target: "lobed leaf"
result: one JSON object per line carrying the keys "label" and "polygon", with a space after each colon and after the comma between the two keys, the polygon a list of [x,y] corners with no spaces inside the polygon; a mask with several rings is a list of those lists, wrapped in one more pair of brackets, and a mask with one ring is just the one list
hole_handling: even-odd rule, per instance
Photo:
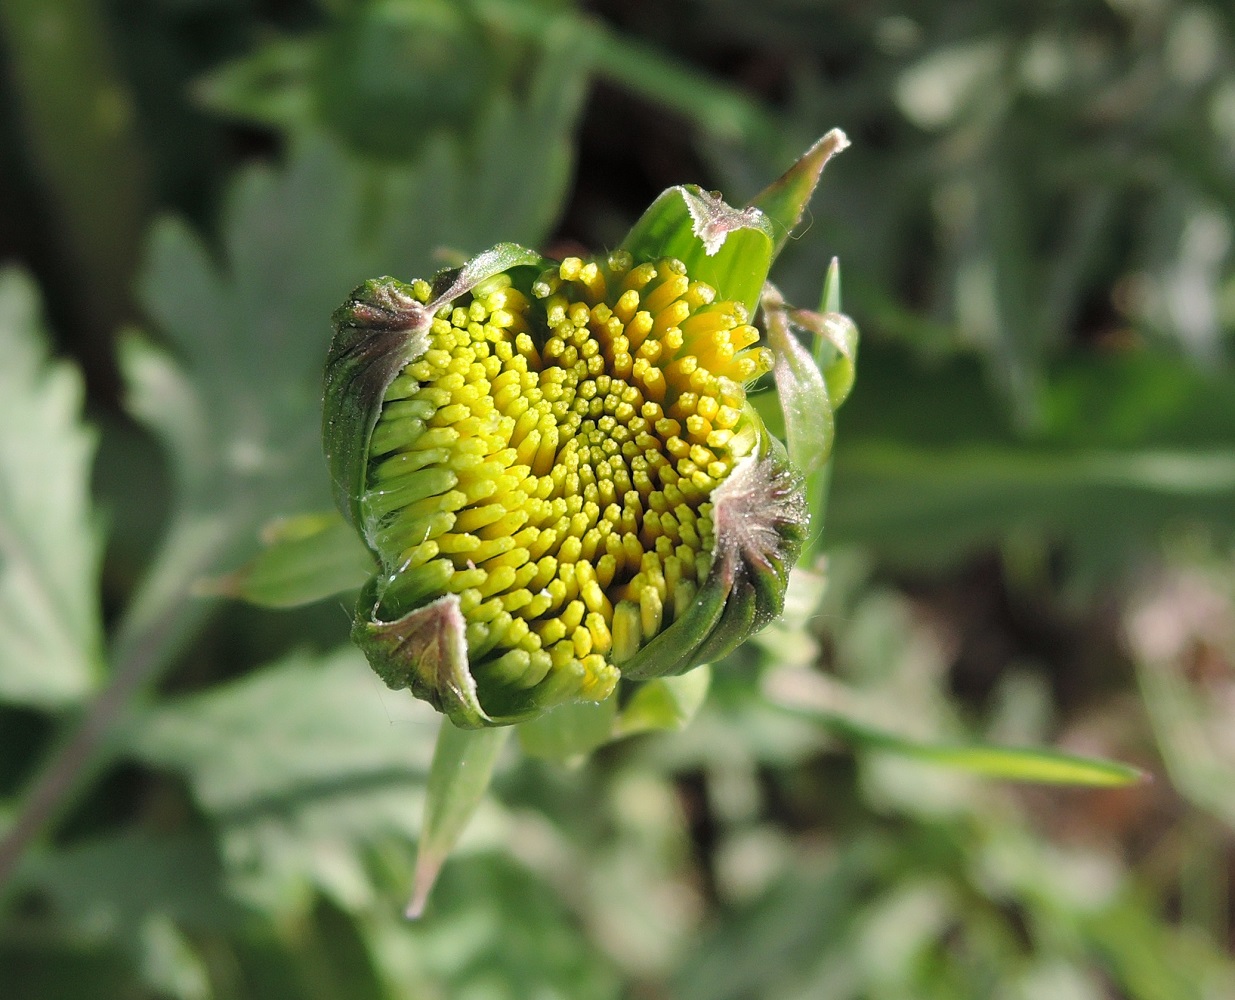
{"label": "lobed leaf", "polygon": [[102,668],[102,641],[97,586],[102,541],[89,500],[89,478],[96,436],[80,422],[84,388],[79,373],[68,364],[52,361],[40,324],[37,294],[31,281],[17,270],[0,271],[0,426],[0,700],[50,707],[77,701],[94,687]]}

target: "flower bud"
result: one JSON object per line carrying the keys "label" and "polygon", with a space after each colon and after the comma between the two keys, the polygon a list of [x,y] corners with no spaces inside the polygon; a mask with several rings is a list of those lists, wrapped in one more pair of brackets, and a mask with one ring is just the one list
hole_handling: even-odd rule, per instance
{"label": "flower bud", "polygon": [[553,261],[506,243],[429,282],[381,278],[364,283],[334,315],[335,334],[327,362],[324,436],[337,502],[375,556],[380,568],[360,596],[352,634],[388,686],[409,689],[464,727],[512,724],[563,702],[605,700],[623,677],[636,680],[675,674],[720,657],[780,613],[788,575],[802,546],[808,518],[801,477],[747,400],[747,386],[772,368],[772,355],[750,321],[774,251],[773,227],[757,207],[737,211],[698,189],[672,189],[636,227],[624,248],[599,258]]}

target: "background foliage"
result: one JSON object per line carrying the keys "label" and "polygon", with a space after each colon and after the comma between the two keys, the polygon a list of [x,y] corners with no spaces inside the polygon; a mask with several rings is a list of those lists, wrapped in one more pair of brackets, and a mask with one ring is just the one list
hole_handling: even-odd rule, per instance
{"label": "background foliage", "polygon": [[[1235,562],[1235,279],[1235,16],[1228,5],[1156,0],[895,4],[717,0],[575,4],[562,0],[5,0],[0,14],[0,736],[0,985],[16,998],[796,998],[1220,998],[1235,995],[1231,918],[1235,769]],[[784,622],[718,667],[707,704],[684,732],[628,738],[574,770],[512,753],[419,925],[401,920],[434,731],[431,714],[384,689],[346,642],[348,614],[337,599],[294,612],[261,611],[221,599],[207,582],[251,556],[272,519],[329,505],[318,443],[319,372],[331,309],[364,277],[419,275],[503,239],[548,249],[612,245],[663,186],[698,180],[741,203],[833,124],[855,141],[828,169],[809,227],[787,248],[776,275],[789,300],[812,306],[829,256],[844,260],[846,309],[864,330],[858,386],[841,416],[826,530],[827,588],[804,578]],[[1126,790],[1068,790],[995,784],[862,742],[867,723],[914,742],[1039,744],[1133,761],[1155,780]],[[826,723],[774,707],[787,690],[812,700]]]}

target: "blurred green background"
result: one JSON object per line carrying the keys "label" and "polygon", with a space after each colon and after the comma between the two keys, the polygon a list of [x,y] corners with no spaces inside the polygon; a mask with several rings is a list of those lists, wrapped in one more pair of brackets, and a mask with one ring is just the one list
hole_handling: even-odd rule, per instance
{"label": "blurred green background", "polygon": [[[1235,804],[1235,341],[1235,7],[1175,0],[1060,0],[1042,4],[651,0],[0,0],[0,990],[4,998],[354,999],[436,998],[1227,1000],[1235,994],[1231,904]],[[267,612],[210,596],[201,583],[252,556],[270,519],[330,506],[317,434],[329,311],[364,277],[421,275],[502,239],[548,250],[612,246],[662,187],[693,180],[741,204],[833,125],[851,136],[773,275],[790,300],[813,307],[830,256],[843,260],[845,307],[863,331],[857,388],[841,413],[826,526],[826,585],[804,576],[783,622],[718,667],[707,704],[685,731],[628,738],[572,769],[511,753],[420,924],[401,919],[435,728],[431,712],[384,689],[346,642],[348,611],[338,598],[295,612]],[[837,731],[774,709],[766,693],[801,683],[833,710],[918,741],[1042,745],[1133,762],[1153,780],[1123,789],[1065,789],[989,782],[834,738]]]}

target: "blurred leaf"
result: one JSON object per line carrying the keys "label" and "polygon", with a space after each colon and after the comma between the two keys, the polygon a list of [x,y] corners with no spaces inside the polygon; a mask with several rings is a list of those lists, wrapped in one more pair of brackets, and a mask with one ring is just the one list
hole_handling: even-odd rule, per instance
{"label": "blurred leaf", "polygon": [[439,996],[520,1000],[539,996],[549,1000],[614,1000],[626,994],[610,959],[554,892],[503,853],[472,856],[445,869],[434,896],[431,918],[410,926],[403,924],[388,931],[388,947],[415,951],[422,974]]}
{"label": "blurred leaf", "polygon": [[25,891],[37,890],[65,924],[82,933],[94,931],[121,940],[135,932],[149,914],[158,914],[195,928],[223,929],[237,924],[243,914],[226,896],[222,882],[222,871],[214,844],[202,834],[157,836],[136,829],[38,855],[22,871],[20,882]]}
{"label": "blurred leaf", "polygon": [[689,122],[720,138],[753,140],[767,136],[774,126],[767,110],[745,92],[695,68],[686,61],[667,54],[632,33],[614,31],[598,19],[578,15],[567,6],[515,0],[476,0],[476,8],[484,20],[494,27],[533,41],[557,35],[578,51],[587,53],[596,74],[655,104],[669,108]]}
{"label": "blurred leaf", "polygon": [[356,853],[361,845],[394,835],[405,843],[417,835],[437,716],[425,705],[385,691],[358,651],[349,648],[325,657],[300,653],[242,680],[148,710],[131,724],[125,740],[129,753],[148,764],[182,773],[199,804],[220,830],[223,860],[231,886],[244,898],[260,906],[280,909],[303,900],[304,887],[312,880],[352,906],[367,900],[373,889]]}
{"label": "blurred leaf", "polygon": [[744,907],[702,939],[677,974],[672,995],[683,1000],[741,1000],[755,996],[771,1000],[811,994],[802,991],[804,977],[835,949],[852,947],[849,933],[861,901],[869,897],[873,889],[871,844],[848,845],[833,865],[820,872],[818,865],[780,880],[754,906]]}
{"label": "blurred leaf", "polygon": [[347,648],[330,655],[294,654],[249,677],[149,709],[131,723],[126,741],[131,753],[144,762],[184,773],[201,807],[214,815],[246,809],[275,798],[289,800],[347,791],[349,781],[360,785],[374,781],[416,783],[427,774],[435,714],[410,699],[384,691],[358,651]]}
{"label": "blurred leaf", "polygon": [[52,361],[40,326],[36,291],[30,281],[17,270],[0,271],[0,434],[0,699],[49,707],[77,700],[95,686],[101,667],[101,632],[97,590],[101,542],[89,502],[90,465],[94,449],[94,434],[80,423],[83,391],[80,375],[68,364]]}
{"label": "blurred leaf", "polygon": [[255,50],[215,69],[194,84],[193,92],[198,101],[213,112],[252,123],[285,130],[302,129],[311,126],[314,111],[312,75],[320,53],[320,39],[314,36],[270,40]]}
{"label": "blurred leaf", "polygon": [[488,788],[495,763],[510,734],[509,728],[459,729],[448,718],[442,718],[429,776],[423,826],[418,849],[412,894],[405,914],[410,918],[418,918],[423,914],[429,895],[443,864],[456,844]]}
{"label": "blurred leaf", "polygon": [[[318,134],[300,136],[285,170],[253,168],[243,173],[230,190],[223,222],[222,252],[216,261],[200,240],[178,221],[164,220],[155,227],[140,288],[148,314],[181,355],[197,390],[214,452],[197,462],[198,505],[247,510],[249,523],[298,510],[329,505],[319,443],[321,369],[329,338],[329,315],[354,286],[375,274],[394,273],[407,279],[436,272],[433,255],[443,247],[472,253],[505,239],[539,244],[552,223],[568,178],[571,156],[569,139],[583,94],[584,70],[579,54],[551,36],[544,40],[545,53],[520,100],[501,94],[477,123],[473,140],[466,144],[439,135],[413,164],[380,166],[352,157]],[[158,423],[181,418],[171,413],[143,415]]]}
{"label": "blurred leaf", "polygon": [[262,533],[263,548],[256,558],[243,567],[225,576],[204,581],[200,586],[201,591],[242,599],[264,607],[289,608],[311,603],[361,587],[375,569],[372,557],[351,527],[335,512],[294,516],[267,524]]}
{"label": "blurred leaf", "polygon": [[586,755],[612,738],[617,711],[617,699],[615,695],[601,702],[582,702],[559,705],[526,722],[518,724],[517,729],[521,748],[527,755],[566,763],[580,763]]}
{"label": "blurred leaf", "polygon": [[1128,538],[1187,517],[1230,529],[1235,508],[1235,386],[1223,372],[1200,373],[1160,356],[1069,366],[1045,389],[1042,410],[1047,422],[1034,440],[1019,442],[996,412],[974,369],[959,364],[913,372],[883,356],[878,361],[868,357],[861,388],[846,409],[846,426],[838,441],[828,537],[833,544],[864,543],[888,554],[955,558],[974,545],[993,542],[1011,527],[1027,524],[1065,537],[1077,551],[1092,554],[1125,552]]}
{"label": "blurred leaf", "polygon": [[1137,768],[1115,762],[1041,749],[1005,747],[979,744],[956,746],[914,744],[886,734],[855,727],[846,721],[830,720],[826,724],[832,730],[863,747],[889,752],[921,761],[1002,780],[1097,787],[1117,787],[1145,780],[1146,775]]}
{"label": "blurred leaf", "polygon": [[711,684],[712,670],[710,665],[704,664],[678,676],[659,678],[640,684],[622,709],[616,720],[615,735],[622,736],[657,730],[680,730],[688,725],[704,702]]}
{"label": "blurred leaf", "polygon": [[1228,954],[1185,929],[1174,927],[1160,919],[1152,902],[1141,891],[1128,891],[1110,905],[1094,913],[1079,915],[1080,931],[1110,976],[1131,1000],[1200,1000],[1231,995],[1235,988],[1235,972]]}
{"label": "blurred leaf", "polygon": [[1134,767],[1114,762],[1038,748],[1007,747],[976,743],[954,745],[913,740],[871,725],[861,719],[858,705],[848,703],[845,690],[840,684],[826,681],[822,676],[799,669],[783,669],[768,677],[768,690],[773,703],[786,710],[815,720],[836,736],[863,749],[885,752],[923,762],[1003,780],[1103,787],[1116,787],[1144,780],[1146,775]]}

